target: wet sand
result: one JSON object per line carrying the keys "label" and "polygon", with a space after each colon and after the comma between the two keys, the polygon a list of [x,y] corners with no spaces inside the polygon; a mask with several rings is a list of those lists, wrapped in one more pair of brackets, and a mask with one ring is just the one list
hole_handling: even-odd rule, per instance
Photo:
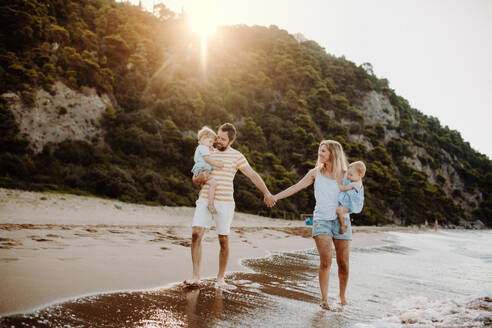
{"label": "wet sand", "polygon": [[[186,207],[147,206],[91,197],[0,189],[0,296],[0,315],[24,312],[53,303],[83,295],[89,295],[104,292],[148,289],[175,283],[190,277],[191,269],[190,247],[191,221],[194,209]],[[250,272],[251,270],[241,265],[240,259],[262,257],[273,251],[287,251],[314,248],[314,243],[311,237],[311,228],[305,226],[303,222],[267,218],[243,213],[236,213],[231,230],[228,272]],[[205,235],[203,247],[202,278],[215,276],[218,266],[218,244],[216,234],[213,228]],[[375,245],[386,236],[383,232],[393,228],[354,227],[354,240],[350,246],[358,248]]]}

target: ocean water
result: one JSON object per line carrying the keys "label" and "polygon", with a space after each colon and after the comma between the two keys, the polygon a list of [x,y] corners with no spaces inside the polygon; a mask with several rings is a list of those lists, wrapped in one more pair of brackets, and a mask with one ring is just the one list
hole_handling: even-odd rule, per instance
{"label": "ocean water", "polygon": [[186,289],[178,285],[146,291],[124,292],[86,297],[55,305],[33,312],[0,318],[0,327],[285,327],[492,327],[492,231],[451,231],[441,230],[418,233],[390,232],[381,246],[359,249],[351,248],[350,263],[350,276],[347,294],[349,304],[342,309],[338,303],[338,283],[336,261],[333,260],[330,277],[329,301],[332,311],[322,310],[318,305],[320,297],[317,277],[318,255],[316,249],[272,254],[266,258],[247,259],[242,262],[250,270],[231,274],[226,278],[238,288],[232,291],[215,289],[212,281],[207,281],[204,287],[193,289]]}

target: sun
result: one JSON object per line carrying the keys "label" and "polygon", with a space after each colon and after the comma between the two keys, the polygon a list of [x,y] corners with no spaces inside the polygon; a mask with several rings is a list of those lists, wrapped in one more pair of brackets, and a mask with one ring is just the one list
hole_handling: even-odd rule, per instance
{"label": "sun", "polygon": [[197,1],[192,3],[192,5],[187,12],[188,16],[188,21],[191,31],[199,35],[203,38],[209,38],[216,32],[218,24],[220,17],[218,16],[220,12],[213,2],[201,1]]}
{"label": "sun", "polygon": [[190,27],[193,32],[203,37],[208,38],[216,32],[217,28],[217,24],[209,16],[204,13],[201,15],[190,15],[189,22]]}

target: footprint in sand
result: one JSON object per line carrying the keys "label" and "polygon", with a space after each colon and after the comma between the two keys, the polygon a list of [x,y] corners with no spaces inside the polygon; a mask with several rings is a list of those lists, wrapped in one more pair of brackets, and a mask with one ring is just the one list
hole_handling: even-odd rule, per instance
{"label": "footprint in sand", "polygon": [[116,234],[127,234],[128,232],[120,230],[112,229],[106,231],[108,231],[108,232]]}
{"label": "footprint in sand", "polygon": [[32,235],[31,236],[27,236],[30,238],[35,241],[40,242],[52,242],[53,240],[40,237],[41,236]]}
{"label": "footprint in sand", "polygon": [[74,234],[75,236],[80,237],[91,237],[89,234],[75,233]]}
{"label": "footprint in sand", "polygon": [[53,238],[63,238],[65,237],[54,234],[47,234],[46,237]]}
{"label": "footprint in sand", "polygon": [[69,257],[67,258],[58,258],[58,260],[63,261],[73,261],[81,259],[80,257]]}
{"label": "footprint in sand", "polygon": [[163,242],[166,240],[163,238],[157,238],[149,240],[149,242]]}
{"label": "footprint in sand", "polygon": [[0,230],[12,231],[17,230],[18,230],[18,229],[17,225],[11,224],[3,224],[1,225],[0,226]]}
{"label": "footprint in sand", "polygon": [[[22,246],[23,244],[14,240],[10,239],[9,240],[5,240],[1,242],[0,249],[10,249],[17,246]],[[1,238],[4,239],[6,238]]]}

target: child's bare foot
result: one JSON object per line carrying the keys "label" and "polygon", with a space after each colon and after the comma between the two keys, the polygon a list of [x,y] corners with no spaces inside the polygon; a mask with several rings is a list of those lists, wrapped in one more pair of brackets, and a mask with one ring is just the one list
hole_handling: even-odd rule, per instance
{"label": "child's bare foot", "polygon": [[341,224],[339,232],[339,234],[343,234],[345,233],[347,228],[347,224],[345,223],[346,224]]}
{"label": "child's bare foot", "polygon": [[216,208],[215,207],[213,203],[208,203],[208,206],[207,207],[212,214],[217,214]]}
{"label": "child's bare foot", "polygon": [[342,306],[346,305],[348,304],[344,296],[340,296],[340,302]]}
{"label": "child's bare foot", "polygon": [[320,303],[320,307],[325,310],[331,310],[327,301],[323,301]]}

